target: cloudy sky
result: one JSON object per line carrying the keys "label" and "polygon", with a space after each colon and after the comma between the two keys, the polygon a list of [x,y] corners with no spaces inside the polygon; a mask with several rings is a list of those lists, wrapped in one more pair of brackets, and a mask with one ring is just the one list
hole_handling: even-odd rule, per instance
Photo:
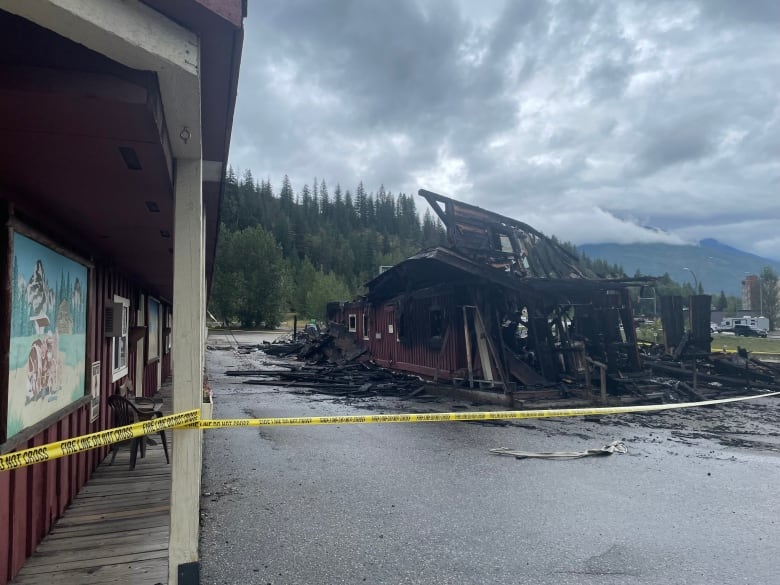
{"label": "cloudy sky", "polygon": [[383,185],[394,193],[415,194],[421,187],[496,211],[577,244],[644,241],[682,243],[708,237],[780,261],[780,2],[776,0],[627,1],[535,0],[252,0],[249,6],[230,161],[233,167],[271,180],[277,190],[285,173],[298,191],[316,177],[352,190],[361,179],[369,192]]}

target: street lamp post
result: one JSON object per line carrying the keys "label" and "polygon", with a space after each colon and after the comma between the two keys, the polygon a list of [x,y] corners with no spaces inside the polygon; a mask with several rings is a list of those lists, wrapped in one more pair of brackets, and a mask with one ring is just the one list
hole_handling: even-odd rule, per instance
{"label": "street lamp post", "polygon": [[698,294],[698,281],[697,277],[695,273],[692,269],[686,267],[682,268],[687,271],[691,272],[692,275],[694,279],[694,294]]}

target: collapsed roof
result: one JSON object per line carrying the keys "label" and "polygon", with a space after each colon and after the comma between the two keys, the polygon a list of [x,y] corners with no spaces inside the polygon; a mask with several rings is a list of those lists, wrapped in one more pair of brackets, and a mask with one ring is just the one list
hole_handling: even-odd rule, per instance
{"label": "collapsed roof", "polygon": [[448,247],[441,246],[419,252],[366,283],[368,300],[379,301],[407,291],[410,285],[419,288],[447,282],[455,284],[466,278],[478,277],[494,284],[558,304],[572,302],[572,297],[603,291],[622,289],[631,284],[645,284],[648,278],[600,278],[583,264],[580,259],[558,243],[525,223],[422,189],[418,193],[427,200],[447,229]]}

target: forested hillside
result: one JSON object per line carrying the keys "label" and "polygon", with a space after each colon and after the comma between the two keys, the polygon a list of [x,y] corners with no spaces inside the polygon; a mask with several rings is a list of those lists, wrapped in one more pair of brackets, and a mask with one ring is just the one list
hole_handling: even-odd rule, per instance
{"label": "forested hillside", "polygon": [[350,299],[361,290],[362,285],[376,275],[381,265],[393,265],[422,249],[445,242],[445,230],[427,209],[420,221],[413,196],[400,193],[395,195],[381,187],[375,192],[367,192],[361,182],[353,191],[336,184],[332,189],[323,181],[315,180],[295,191],[286,175],[279,190],[275,192],[269,180],[256,181],[249,170],[240,178],[231,169],[227,176],[221,211],[221,225],[214,278],[210,298],[210,309],[219,319],[237,321],[243,326],[276,325],[285,312],[294,311],[304,317],[323,318],[326,302],[338,299]]}

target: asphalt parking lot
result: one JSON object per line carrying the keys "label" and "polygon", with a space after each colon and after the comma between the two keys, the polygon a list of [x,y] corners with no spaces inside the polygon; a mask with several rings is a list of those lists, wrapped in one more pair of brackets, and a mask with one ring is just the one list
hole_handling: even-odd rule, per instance
{"label": "asphalt parking lot", "polygon": [[[780,414],[776,398],[763,398],[754,402],[648,415],[515,421],[486,424],[443,423],[246,428],[208,431],[204,439],[205,461],[203,484],[201,551],[204,583],[301,583],[537,583],[546,584],[773,583],[780,572],[777,488],[780,483]],[[423,403],[397,399],[339,399],[292,387],[248,386],[222,374],[226,369],[264,367],[273,362],[260,352],[245,355],[211,349],[206,354],[217,418],[447,411],[486,408],[447,399]],[[522,460],[491,455],[488,449],[502,447],[535,451],[584,450],[615,441],[624,441],[628,454],[570,461]]]}

